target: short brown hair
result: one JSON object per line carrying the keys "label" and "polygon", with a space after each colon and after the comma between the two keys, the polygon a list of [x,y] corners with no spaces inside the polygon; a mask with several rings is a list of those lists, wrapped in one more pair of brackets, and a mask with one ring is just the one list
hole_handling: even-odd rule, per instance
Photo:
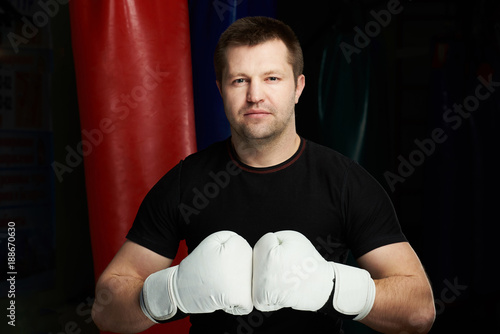
{"label": "short brown hair", "polygon": [[302,73],[304,65],[302,50],[299,42],[293,30],[287,25],[279,20],[267,17],[257,16],[255,17],[245,17],[237,20],[228,27],[222,34],[219,40],[214,53],[214,63],[216,78],[217,81],[221,82],[223,71],[227,65],[226,56],[226,51],[229,46],[254,46],[268,41],[277,39],[283,41],[288,50],[288,62],[292,65],[295,81]]}

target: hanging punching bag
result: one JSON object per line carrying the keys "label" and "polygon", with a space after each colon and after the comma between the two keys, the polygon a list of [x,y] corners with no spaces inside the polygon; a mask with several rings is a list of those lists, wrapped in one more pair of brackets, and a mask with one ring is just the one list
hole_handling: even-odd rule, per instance
{"label": "hanging punching bag", "polygon": [[358,162],[372,174],[379,182],[383,180],[383,174],[387,169],[387,165],[391,160],[390,148],[391,144],[390,127],[391,118],[385,106],[384,96],[386,96],[386,61],[384,55],[385,44],[374,40],[367,46],[356,53],[348,54],[345,45],[350,45],[354,39],[355,33],[331,29],[324,38],[324,45],[319,69],[318,96],[318,114],[324,144],[334,149]]}
{"label": "hanging punching bag", "polygon": [[[89,0],[72,0],[70,6],[72,37],[82,133],[82,140],[77,150],[84,156],[86,185],[95,275],[97,279],[125,240],[125,236],[131,226],[141,202],[148,191],[166,172],[183,158],[196,150],[192,89],[188,6],[187,1],[171,0],[155,0],[145,1],[133,0],[111,1]],[[188,323],[187,319],[152,327],[147,333],[171,331],[177,333],[187,333]],[[185,244],[181,244],[175,264],[186,254]]]}

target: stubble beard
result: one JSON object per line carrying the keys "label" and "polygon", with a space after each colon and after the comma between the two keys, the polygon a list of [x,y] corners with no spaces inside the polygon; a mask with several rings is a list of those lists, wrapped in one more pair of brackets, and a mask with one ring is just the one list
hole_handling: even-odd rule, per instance
{"label": "stubble beard", "polygon": [[[294,112],[295,101],[291,99],[291,103],[286,108],[286,113],[283,118],[276,118],[281,115],[274,107],[263,105],[258,107],[267,111],[268,111],[272,114],[268,116],[272,119],[264,122],[260,120],[250,120],[233,129],[239,136],[244,141],[248,144],[255,144],[262,145],[271,143],[283,135],[292,126],[295,132],[295,110]],[[241,109],[239,113],[241,115],[256,105]]]}

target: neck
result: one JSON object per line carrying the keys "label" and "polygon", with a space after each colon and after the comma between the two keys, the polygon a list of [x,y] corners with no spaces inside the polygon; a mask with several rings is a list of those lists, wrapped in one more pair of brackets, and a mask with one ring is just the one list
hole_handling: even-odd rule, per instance
{"label": "neck", "polygon": [[275,166],[287,160],[295,154],[300,145],[300,138],[296,132],[294,132],[289,135],[276,139],[263,139],[241,140],[238,136],[233,136],[231,139],[233,146],[240,161],[249,166],[260,168]]}

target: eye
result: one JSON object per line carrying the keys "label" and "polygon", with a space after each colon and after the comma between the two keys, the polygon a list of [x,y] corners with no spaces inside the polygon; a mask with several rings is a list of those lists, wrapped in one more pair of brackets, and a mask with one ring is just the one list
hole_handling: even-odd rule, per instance
{"label": "eye", "polygon": [[276,82],[280,80],[279,79],[278,77],[268,77],[268,79],[267,80],[272,82]]}
{"label": "eye", "polygon": [[242,78],[237,78],[239,79],[235,79],[233,82],[233,84],[238,84],[236,85],[242,84],[246,82],[246,79]]}

